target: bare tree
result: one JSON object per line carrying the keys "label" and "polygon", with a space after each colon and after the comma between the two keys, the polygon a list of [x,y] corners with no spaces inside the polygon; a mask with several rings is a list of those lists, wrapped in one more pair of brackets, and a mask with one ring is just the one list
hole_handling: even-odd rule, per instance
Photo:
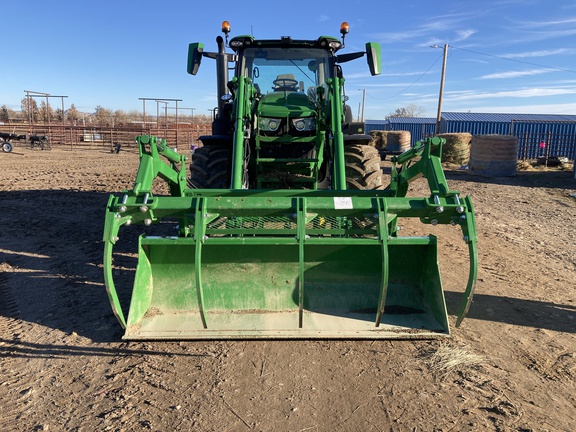
{"label": "bare tree", "polygon": [[56,108],[55,111],[55,117],[58,122],[62,123],[64,116],[64,114],[61,108]]}
{"label": "bare tree", "polygon": [[118,127],[122,127],[125,126],[128,121],[128,115],[122,110],[116,110],[114,113],[114,126]]}
{"label": "bare tree", "polygon": [[387,117],[420,117],[424,116],[425,112],[423,107],[415,104],[411,104],[405,107],[397,108],[394,112],[390,113]]}
{"label": "bare tree", "polygon": [[26,97],[21,100],[21,110],[24,118],[34,123],[38,121],[39,113],[37,102],[34,98],[26,98]]}
{"label": "bare tree", "polygon": [[68,121],[75,125],[76,125],[80,117],[80,114],[73,103],[70,107],[66,112],[66,116]]}
{"label": "bare tree", "polygon": [[98,105],[95,110],[94,116],[97,123],[101,126],[111,126],[111,121],[113,116],[112,111],[103,107],[99,105]]}
{"label": "bare tree", "polygon": [[6,105],[2,105],[2,107],[0,107],[0,121],[5,122],[9,122],[10,120],[10,114],[8,109]]}
{"label": "bare tree", "polygon": [[49,123],[50,119],[54,118],[54,111],[50,105],[48,104],[43,100],[40,104],[39,115],[39,119],[45,122],[45,123]]}

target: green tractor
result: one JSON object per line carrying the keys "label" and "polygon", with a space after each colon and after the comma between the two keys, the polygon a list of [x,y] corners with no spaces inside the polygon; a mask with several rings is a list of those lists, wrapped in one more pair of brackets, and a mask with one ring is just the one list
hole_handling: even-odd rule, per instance
{"label": "green tractor", "polygon": [[[367,42],[365,51],[340,54],[349,25],[341,24],[342,39],[324,36],[314,40],[297,40],[286,36],[276,40],[259,40],[247,35],[228,39],[230,25],[224,21],[222,28],[226,38],[217,37],[218,52],[206,52],[200,43],[189,44],[188,72],[195,76],[204,57],[217,60],[218,104],[210,135],[199,137],[203,144],[193,154],[188,176],[187,158],[171,149],[165,141],[153,136],[139,136],[140,164],[133,189],[109,198],[104,231],[104,271],[106,287],[114,313],[125,330],[124,339],[287,339],[336,338],[373,339],[437,337],[450,334],[448,318],[438,265],[436,236],[406,237],[398,236],[400,218],[418,218],[424,224],[450,224],[460,226],[470,254],[469,275],[457,320],[459,326],[471,303],[477,272],[476,230],[471,200],[448,187],[441,164],[442,138],[429,138],[391,159],[390,183],[384,181],[380,157],[362,123],[354,123],[346,99],[341,64],[366,56],[371,75],[380,74],[380,45]],[[128,314],[124,310],[113,280],[113,252],[121,225],[144,224],[151,230],[139,237],[138,260]],[[419,177],[426,177],[431,195],[422,198],[406,197],[409,182]],[[173,221],[176,235],[152,235],[155,225]],[[157,177],[167,182],[170,196],[152,194],[152,184]],[[235,65],[231,79],[229,65]]]}
{"label": "green tractor", "polygon": [[[344,101],[342,71],[340,64],[367,55],[372,75],[380,74],[380,46],[373,43],[366,44],[366,52],[336,55],[344,43],[332,37],[322,37],[314,41],[297,40],[285,36],[279,40],[256,40],[250,36],[238,36],[228,42],[235,54],[226,54],[224,39],[217,38],[218,53],[205,53],[200,43],[190,44],[188,72],[195,75],[204,56],[216,58],[218,75],[219,103],[212,136],[201,137],[203,144],[191,166],[192,184],[199,188],[266,189],[368,189],[383,188],[379,154],[369,145],[371,137],[363,133],[363,125],[352,122],[351,111]],[[228,82],[228,62],[235,62],[235,76]],[[221,162],[210,166],[208,160],[217,160]],[[229,27],[222,27],[227,36]],[[348,30],[343,26],[343,35]]]}

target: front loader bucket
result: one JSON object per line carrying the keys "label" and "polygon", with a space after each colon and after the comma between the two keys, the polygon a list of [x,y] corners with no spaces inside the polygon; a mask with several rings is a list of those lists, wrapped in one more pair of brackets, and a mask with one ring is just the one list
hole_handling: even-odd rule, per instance
{"label": "front loader bucket", "polygon": [[[125,339],[338,338],[408,338],[446,335],[450,332],[438,266],[436,237],[396,237],[388,234],[388,227],[396,217],[392,212],[413,211],[425,214],[427,208],[424,200],[356,196],[339,199],[325,193],[305,193],[301,196],[267,196],[244,192],[243,196],[222,196],[218,195],[192,198],[157,198],[149,207],[154,214],[187,214],[190,221],[190,235],[182,237],[139,237],[138,261],[126,327]],[[124,317],[108,270],[107,287],[115,313],[122,322]],[[109,213],[110,224],[120,224],[125,220],[118,213]]]}
{"label": "front loader bucket", "polygon": [[[437,261],[436,237],[342,236],[278,236],[262,234],[272,222],[245,222],[228,225],[230,233],[249,226],[259,235],[247,236],[207,235],[192,237],[140,237],[137,267],[124,339],[159,339],[356,338],[376,339],[430,337],[449,334],[446,308]],[[307,220],[302,229],[310,233],[338,231],[333,224],[342,225],[343,217],[334,217],[327,208],[323,217],[302,212],[302,218]],[[207,223],[207,232],[213,225],[226,232],[226,225],[221,222]],[[283,230],[290,230],[289,218],[283,216]],[[297,234],[300,223],[296,214],[292,224]],[[250,208],[250,200],[246,197],[242,202]],[[232,199],[235,208],[239,206],[238,200]],[[347,220],[358,219],[349,214]]]}

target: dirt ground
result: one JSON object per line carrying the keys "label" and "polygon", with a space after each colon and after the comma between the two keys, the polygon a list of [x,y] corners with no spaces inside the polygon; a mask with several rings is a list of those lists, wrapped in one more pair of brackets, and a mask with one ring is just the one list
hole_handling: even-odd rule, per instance
{"label": "dirt ground", "polygon": [[100,149],[36,151],[16,147],[12,154],[0,153],[0,422],[3,431],[94,431],[179,430],[214,431],[576,431],[576,246],[574,234],[576,218],[576,182],[570,172],[556,169],[519,171],[516,177],[480,178],[459,170],[446,171],[451,188],[473,197],[479,233],[479,277],[474,302],[461,327],[454,328],[455,314],[467,276],[467,249],[457,228],[446,226],[417,228],[439,236],[440,264],[452,327],[452,338],[427,341],[248,341],[124,342],[122,331],[109,306],[102,277],[102,235],[104,212],[109,194],[131,187],[139,160],[135,152],[112,154]]}

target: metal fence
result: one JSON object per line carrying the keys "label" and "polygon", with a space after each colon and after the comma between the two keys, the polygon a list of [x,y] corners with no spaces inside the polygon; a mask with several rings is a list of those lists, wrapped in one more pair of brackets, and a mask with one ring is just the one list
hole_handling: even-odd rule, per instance
{"label": "metal fence", "polygon": [[558,134],[553,134],[550,132],[544,134],[524,132],[521,136],[517,136],[518,142],[518,158],[523,160],[544,157],[547,159],[551,157],[565,157],[568,159],[573,159],[575,152],[576,135]]}
{"label": "metal fence", "polygon": [[[0,126],[0,131],[22,135],[47,135],[52,146],[86,147],[91,148],[103,147],[113,149],[116,144],[120,144],[124,148],[136,147],[135,137],[139,135],[152,135],[166,139],[170,146],[185,150],[198,143],[199,136],[211,134],[211,124],[181,124],[177,127],[159,128],[148,126],[144,127],[136,125],[124,127],[92,127],[46,124],[36,124],[31,127],[25,124],[6,124]],[[518,139],[518,159],[535,159],[541,157],[565,157],[572,161],[575,157],[576,149],[576,133],[571,133],[573,124],[562,122],[555,123],[533,122],[515,122],[507,124],[508,130],[502,134],[513,134]],[[417,141],[427,136],[433,135],[433,124],[411,122],[403,130],[411,131],[412,145]],[[367,132],[374,129],[385,130],[398,130],[400,125],[373,124],[367,123]],[[495,133],[494,127],[489,131],[475,130],[473,134],[480,134],[484,132]],[[16,141],[12,143],[17,147],[27,143]],[[449,132],[464,132],[453,127]]]}
{"label": "metal fence", "polygon": [[167,140],[170,146],[185,150],[196,144],[199,136],[211,134],[211,124],[181,125],[177,128],[173,127],[162,128],[135,126],[121,127],[90,127],[47,124],[36,124],[32,127],[21,124],[5,124],[0,126],[0,131],[20,135],[26,135],[28,139],[26,143],[17,141],[13,142],[16,147],[26,145],[30,136],[36,135],[41,136],[46,134],[52,146],[60,146],[96,148],[100,147],[113,148],[118,143],[124,148],[136,147],[135,138],[140,135],[153,135]]}
{"label": "metal fence", "polygon": [[519,159],[532,159],[540,157],[565,157],[569,159],[573,159],[576,149],[576,134],[574,122],[536,122],[512,121],[510,127],[510,133],[518,138],[518,155]]}

